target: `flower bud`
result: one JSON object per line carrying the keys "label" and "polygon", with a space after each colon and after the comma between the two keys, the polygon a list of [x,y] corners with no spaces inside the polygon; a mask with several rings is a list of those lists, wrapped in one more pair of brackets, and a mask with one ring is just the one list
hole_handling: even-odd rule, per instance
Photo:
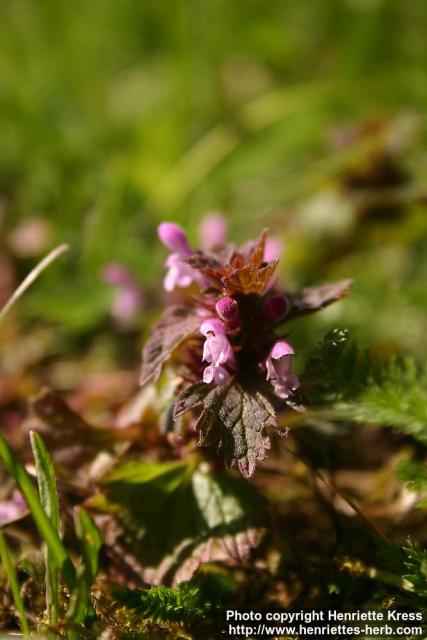
{"label": "flower bud", "polygon": [[288,310],[289,305],[287,299],[282,295],[276,295],[269,298],[265,303],[263,309],[263,313],[265,317],[269,320],[273,322],[277,322],[283,318],[286,314]]}
{"label": "flower bud", "polygon": [[181,255],[186,256],[191,255],[192,251],[188,243],[186,234],[180,226],[170,222],[164,222],[159,225],[158,230],[158,235],[162,243],[169,249]]}
{"label": "flower bud", "polygon": [[216,305],[216,309],[217,313],[221,320],[229,323],[233,323],[238,319],[239,315],[239,309],[237,301],[229,296],[221,298]]}

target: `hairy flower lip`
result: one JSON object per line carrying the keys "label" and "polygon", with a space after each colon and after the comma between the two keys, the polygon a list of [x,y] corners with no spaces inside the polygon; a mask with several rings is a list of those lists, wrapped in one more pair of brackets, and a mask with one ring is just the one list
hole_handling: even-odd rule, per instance
{"label": "hairy flower lip", "polygon": [[289,355],[294,356],[295,354],[294,350],[288,342],[284,340],[278,340],[273,346],[270,353],[271,357],[276,360]]}
{"label": "hairy flower lip", "polygon": [[206,338],[210,333],[214,334],[225,335],[225,330],[223,325],[220,320],[213,318],[205,320],[200,327],[200,331]]}

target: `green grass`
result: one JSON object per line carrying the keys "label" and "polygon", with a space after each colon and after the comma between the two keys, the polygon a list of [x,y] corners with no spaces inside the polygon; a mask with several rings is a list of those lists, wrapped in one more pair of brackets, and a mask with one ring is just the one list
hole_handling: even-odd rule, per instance
{"label": "green grass", "polygon": [[29,625],[23,601],[21,596],[20,589],[13,559],[12,558],[2,529],[0,529],[0,556],[4,570],[5,570],[11,591],[19,617],[21,630],[25,638],[29,638]]}
{"label": "green grass", "polygon": [[[406,3],[402,0],[324,0],[314,3],[283,2],[262,7],[251,1],[242,6],[237,0],[170,4],[114,0],[16,2],[4,0],[0,29],[2,102],[0,108],[0,189],[6,205],[5,231],[21,219],[37,214],[53,224],[53,241],[71,243],[72,254],[66,265],[57,265],[20,311],[26,318],[42,317],[81,333],[105,319],[109,295],[99,281],[99,270],[106,261],[119,260],[134,268],[146,286],[157,282],[163,254],[154,239],[156,224],[165,217],[184,222],[195,240],[195,223],[206,210],[222,207],[229,217],[234,235],[240,240],[242,223],[249,238],[265,221],[280,230],[288,218],[287,206],[308,196],[339,173],[345,160],[328,149],[325,138],[328,128],[344,122],[361,121],[373,115],[391,115],[407,109],[424,113],[427,102],[425,29],[427,10],[423,0]],[[421,139],[412,152],[418,157],[425,152]],[[87,301],[76,313],[76,299]]]}

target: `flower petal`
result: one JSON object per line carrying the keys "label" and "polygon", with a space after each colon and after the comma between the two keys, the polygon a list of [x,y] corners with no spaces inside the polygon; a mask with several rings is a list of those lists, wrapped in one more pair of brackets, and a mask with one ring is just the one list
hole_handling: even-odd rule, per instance
{"label": "flower petal", "polygon": [[164,222],[159,225],[158,230],[158,236],[162,243],[169,249],[183,256],[187,256],[192,255],[193,252],[188,242],[187,237],[184,231],[180,226],[170,222]]}

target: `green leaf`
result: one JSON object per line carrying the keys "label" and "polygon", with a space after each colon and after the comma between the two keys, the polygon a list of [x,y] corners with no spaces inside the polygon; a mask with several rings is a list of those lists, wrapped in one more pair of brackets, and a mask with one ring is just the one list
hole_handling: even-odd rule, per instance
{"label": "green leaf", "polygon": [[182,583],[176,588],[171,588],[161,585],[146,589],[125,590],[114,593],[115,598],[121,603],[141,614],[146,618],[158,622],[179,622],[188,625],[199,622],[204,619],[213,607],[213,603],[204,601],[198,588],[188,583]]}
{"label": "green leaf", "polygon": [[31,444],[36,467],[36,471],[39,489],[40,499],[45,512],[49,518],[55,530],[59,535],[60,529],[60,514],[54,466],[51,457],[48,452],[40,435],[33,430],[30,434]]}
{"label": "green leaf", "polygon": [[413,491],[422,492],[427,492],[427,465],[422,462],[407,460],[401,460],[397,467],[398,478],[407,483],[408,488]]}
{"label": "green leaf", "polygon": [[196,426],[200,434],[200,443],[215,446],[222,455],[227,466],[236,465],[245,478],[249,478],[253,473],[257,462],[263,460],[270,445],[266,427],[277,428],[274,408],[265,396],[257,390],[242,385],[232,381],[224,385],[204,385],[198,383],[183,391],[177,399],[175,410],[175,417],[179,416],[189,410],[201,406],[202,410]]}
{"label": "green leaf", "polygon": [[173,306],[166,309],[161,319],[154,327],[143,349],[142,370],[140,384],[144,385],[152,380],[157,381],[164,365],[171,357],[175,351],[184,341],[197,331],[201,323],[199,316],[195,314],[195,310],[192,308],[177,306]]}
{"label": "green leaf", "polygon": [[90,593],[92,584],[96,577],[98,570],[98,556],[102,541],[101,535],[94,522],[86,510],[78,506],[75,510],[75,527],[76,533],[81,545],[82,555],[82,560],[77,572],[77,582],[76,587],[71,597],[70,604],[66,614],[66,619],[70,622],[77,625],[83,622],[90,608]]}
{"label": "green leaf", "polygon": [[69,588],[73,588],[75,580],[75,570],[67,552],[54,527],[50,519],[46,514],[41,503],[37,492],[30,478],[25,469],[13,453],[4,437],[0,433],[0,458],[8,471],[14,479],[25,500],[41,536],[43,540],[47,545],[52,556],[60,569],[61,574],[65,582]]}
{"label": "green leaf", "polygon": [[25,638],[29,638],[30,634],[29,624],[27,618],[23,601],[20,592],[19,584],[13,562],[11,558],[7,543],[2,530],[0,527],[0,556],[3,564],[18,613],[20,621],[21,630]]}
{"label": "green leaf", "polygon": [[357,420],[370,421],[391,426],[413,437],[424,444],[427,444],[427,369],[417,365],[412,358],[392,359],[385,364],[376,372],[371,384],[369,384],[358,399],[359,409],[355,411]]}
{"label": "green leaf", "polygon": [[[60,516],[55,474],[53,462],[48,452],[40,435],[33,430],[30,434],[31,444],[36,467],[36,472],[38,483],[40,499],[44,510],[51,522],[58,536],[60,536]],[[45,577],[46,581],[46,600],[49,625],[54,626],[58,623],[58,615],[59,605],[58,601],[59,585],[59,568],[55,561],[55,559],[48,546],[45,544],[44,552],[46,569]]]}
{"label": "green leaf", "polygon": [[94,580],[98,571],[98,558],[99,552],[102,542],[102,538],[100,532],[89,513],[83,507],[77,507],[75,511],[75,527],[76,533],[81,543],[84,563],[90,576]]}
{"label": "green leaf", "polygon": [[427,466],[424,462],[409,460],[403,460],[398,463],[396,471],[398,478],[404,482],[410,490],[421,494],[416,503],[416,507],[420,509],[427,509]]}
{"label": "green leaf", "polygon": [[403,551],[405,556],[404,563],[406,571],[405,579],[413,585],[415,591],[418,595],[427,596],[427,550],[422,548],[419,544],[409,538],[408,539],[403,549]]}
{"label": "green leaf", "polygon": [[343,329],[334,329],[326,334],[321,342],[311,353],[304,372],[301,378],[301,382],[308,387],[308,392],[311,404],[324,404],[355,397],[364,390],[370,379],[372,366],[369,354],[360,354],[355,344],[349,341],[348,331]]}
{"label": "green leaf", "polygon": [[348,332],[336,329],[326,335],[322,342],[311,355],[301,380],[305,392],[313,408],[309,414],[309,418],[324,417],[331,419],[345,419],[355,422],[369,422],[391,427],[409,435],[427,445],[427,368],[420,366],[411,358],[400,359],[394,358],[383,363],[373,362],[369,352],[360,353],[356,346],[348,341]]}
{"label": "green leaf", "polygon": [[216,565],[207,568],[189,581],[180,583],[176,589],[160,585],[145,589],[138,588],[132,589],[121,589],[113,592],[114,601],[124,608],[128,618],[131,616],[142,621],[149,621],[161,624],[177,623],[190,631],[189,638],[217,638],[221,633],[221,613],[237,595],[239,586],[234,577]]}
{"label": "green leaf", "polygon": [[231,478],[212,473],[202,466],[180,463],[146,463],[142,461],[134,461],[118,467],[104,479],[102,493],[91,499],[90,506],[113,515],[116,523],[116,532],[113,544],[116,552],[120,548],[125,562],[132,558],[131,569],[149,582],[178,582],[189,579],[202,562],[226,560],[241,563],[259,540],[259,526],[265,515],[263,501],[254,487],[240,479]]}
{"label": "green leaf", "polygon": [[152,487],[156,492],[158,488],[162,494],[170,493],[184,480],[187,464],[183,462],[154,463],[134,461],[130,461],[120,465],[114,469],[102,480],[102,484],[111,485],[118,483],[128,485],[126,486],[135,485],[141,487],[145,485],[148,492]]}

